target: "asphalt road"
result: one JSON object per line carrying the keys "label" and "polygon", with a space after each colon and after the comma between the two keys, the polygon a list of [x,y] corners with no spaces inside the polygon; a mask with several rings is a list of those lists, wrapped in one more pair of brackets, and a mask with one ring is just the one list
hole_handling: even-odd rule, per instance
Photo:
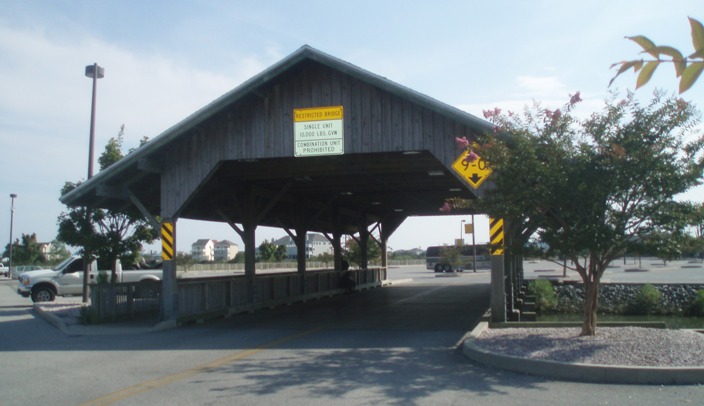
{"label": "asphalt road", "polygon": [[195,404],[232,405],[425,405],[476,404],[483,405],[570,404],[658,405],[699,403],[704,397],[703,386],[679,386],[675,387],[604,385],[563,382],[495,370],[470,363],[456,347],[489,304],[489,273],[464,273],[456,277],[439,277],[419,266],[390,269],[391,279],[414,278],[413,282],[220,320],[209,323],[137,335],[100,335],[66,336],[31,311],[31,302],[13,293],[16,282],[0,281],[0,403],[7,405],[109,405],[191,405]]}

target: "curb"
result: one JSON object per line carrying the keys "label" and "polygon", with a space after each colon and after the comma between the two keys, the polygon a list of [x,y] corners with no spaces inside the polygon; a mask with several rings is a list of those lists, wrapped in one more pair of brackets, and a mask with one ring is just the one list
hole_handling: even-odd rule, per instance
{"label": "curb", "polygon": [[63,319],[41,308],[42,307],[34,303],[33,308],[38,315],[65,334],[68,335],[132,335],[160,331],[177,327],[176,321],[172,320],[160,322],[153,326],[149,327],[137,326],[118,326],[102,324],[93,326],[83,325],[67,326]]}
{"label": "curb", "polygon": [[463,354],[472,361],[488,366],[500,369],[532,375],[541,376],[573,381],[618,384],[634,384],[683,385],[700,384],[704,383],[704,367],[652,367],[567,363],[543,360],[536,360],[489,352],[476,345],[476,339],[488,326],[488,322],[482,321],[477,325],[464,342],[462,350]]}

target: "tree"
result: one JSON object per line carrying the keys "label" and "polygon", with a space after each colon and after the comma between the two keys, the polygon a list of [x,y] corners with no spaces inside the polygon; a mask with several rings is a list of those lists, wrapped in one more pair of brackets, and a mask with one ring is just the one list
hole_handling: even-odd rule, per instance
{"label": "tree", "polygon": [[[80,247],[79,253],[88,259],[99,257],[103,262],[111,264],[113,273],[113,281],[116,276],[115,262],[118,258],[125,264],[137,263],[142,249],[142,242],[150,243],[158,237],[158,230],[153,229],[149,223],[139,211],[132,207],[116,210],[77,207],[68,207],[67,212],[62,212],[58,219],[59,230],[58,239],[63,242],[70,245]],[[102,155],[99,157],[100,169],[104,170],[121,159],[123,155],[121,151],[124,132],[124,124],[117,135],[109,140]],[[61,190],[62,196],[77,187],[80,183],[67,182]]]}
{"label": "tree", "polygon": [[[697,20],[689,18],[694,53],[686,57],[679,50],[669,46],[658,46],[645,36],[640,35],[626,38],[635,42],[643,49],[642,53],[648,54],[655,59],[646,60],[642,59],[626,61],[615,63],[611,67],[620,66],[618,72],[611,80],[609,86],[621,74],[633,68],[634,73],[639,73],[636,84],[636,89],[648,83],[657,67],[664,62],[674,64],[676,76],[680,78],[679,93],[687,91],[698,79],[704,69],[704,26]],[[663,56],[671,58],[663,60]]]}
{"label": "tree", "polygon": [[47,258],[48,262],[55,263],[59,263],[71,255],[69,251],[64,243],[56,239],[51,242],[51,248],[49,252],[49,258]]}
{"label": "tree", "polygon": [[[354,239],[351,239],[346,241],[346,251],[345,256],[349,264],[353,264],[359,266],[361,263],[361,252],[360,248],[358,244]],[[370,263],[375,261],[378,262],[381,260],[381,249],[378,243],[373,239],[369,239],[367,245],[367,258]]]}
{"label": "tree", "polygon": [[179,268],[179,269],[183,269],[187,272],[195,263],[195,261],[192,255],[191,254],[181,253],[177,253],[175,259],[176,263]]}
{"label": "tree", "polygon": [[[702,177],[702,138],[691,139],[698,115],[691,105],[680,99],[664,98],[658,93],[648,105],[641,105],[629,94],[624,100],[607,102],[604,110],[580,122],[570,112],[580,100],[578,92],[562,110],[543,109],[537,104],[522,115],[501,113],[498,109],[485,112],[485,116],[496,124],[496,132],[485,137],[477,151],[494,169],[492,176],[496,187],[475,203],[492,216],[505,218],[509,227],[535,230],[550,252],[563,254],[572,261],[574,269],[580,275],[586,291],[582,335],[595,335],[599,285],[607,265],[624,254],[627,249],[644,245],[648,236],[664,232],[672,234],[682,233],[681,220],[693,206],[675,201],[674,196],[699,183]],[[475,152],[471,150],[467,154],[469,160]]]}
{"label": "tree", "polygon": [[[39,245],[37,241],[37,236],[34,234],[22,234],[21,239],[16,239],[12,246],[13,263],[27,265],[32,265],[46,262],[46,258],[42,253]],[[2,257],[9,257],[9,252],[10,244],[7,244]]]}
{"label": "tree", "polygon": [[258,248],[261,260],[269,262],[279,262],[283,260],[286,256],[286,247],[282,245],[278,245],[274,244],[273,238],[270,242],[266,240],[262,242]]}

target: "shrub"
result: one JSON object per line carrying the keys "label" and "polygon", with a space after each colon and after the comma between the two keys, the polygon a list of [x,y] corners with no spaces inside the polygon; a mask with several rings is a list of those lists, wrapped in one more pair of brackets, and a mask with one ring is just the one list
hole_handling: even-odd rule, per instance
{"label": "shrub", "polygon": [[689,310],[689,314],[696,317],[700,317],[704,316],[704,290],[698,290],[690,304]]}
{"label": "shrub", "polygon": [[551,281],[540,279],[531,281],[528,285],[528,292],[535,296],[536,311],[547,311],[554,310],[557,306],[558,300],[553,288]]}
{"label": "shrub", "polygon": [[99,284],[107,284],[109,281],[110,276],[108,272],[104,271],[99,271],[98,274],[96,282]]}
{"label": "shrub", "polygon": [[633,314],[648,315],[656,311],[660,303],[661,293],[652,284],[644,284],[636,294],[630,307]]}
{"label": "shrub", "polygon": [[90,306],[82,306],[80,310],[80,320],[82,324],[99,324],[101,321],[99,317],[98,312]]}

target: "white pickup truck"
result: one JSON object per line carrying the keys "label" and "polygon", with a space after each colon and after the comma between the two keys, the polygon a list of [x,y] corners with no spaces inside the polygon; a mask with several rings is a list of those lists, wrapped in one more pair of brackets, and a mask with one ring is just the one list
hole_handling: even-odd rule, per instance
{"label": "white pickup truck", "polygon": [[[31,297],[33,302],[39,302],[54,301],[56,296],[62,296],[81,295],[83,291],[83,275],[84,265],[83,258],[79,256],[71,256],[53,269],[32,271],[20,275],[17,293],[25,297]],[[118,261],[117,266],[117,282],[161,281],[163,275],[161,269],[145,269],[123,270]],[[98,263],[95,259],[90,265],[89,282],[96,283],[99,274],[105,272],[109,278],[112,270],[98,270]]]}

